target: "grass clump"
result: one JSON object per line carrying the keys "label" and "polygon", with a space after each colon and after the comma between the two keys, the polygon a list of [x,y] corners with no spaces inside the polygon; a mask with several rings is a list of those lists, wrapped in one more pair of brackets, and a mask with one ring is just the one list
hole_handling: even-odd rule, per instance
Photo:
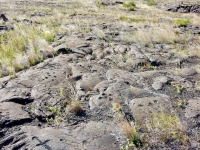
{"label": "grass clump", "polygon": [[120,20],[124,21],[137,22],[141,22],[146,20],[142,18],[133,18],[122,15],[121,17],[120,15]]}
{"label": "grass clump", "polygon": [[149,7],[150,6],[157,5],[159,3],[154,1],[154,0],[145,0],[145,1]]}
{"label": "grass clump", "polygon": [[102,2],[103,1],[99,0],[96,2],[96,6],[99,8],[102,6]]}
{"label": "grass clump", "polygon": [[127,53],[123,56],[122,61],[125,62],[130,58],[130,56],[128,52],[125,52]]}
{"label": "grass clump", "polygon": [[71,111],[76,114],[77,114],[83,111],[83,108],[79,101],[75,100],[71,102]]}
{"label": "grass clump", "polygon": [[134,2],[132,0],[131,2],[125,3],[124,1],[123,6],[124,7],[126,8],[130,11],[134,11],[136,6]]}
{"label": "grass clump", "polygon": [[148,29],[149,30],[141,29],[137,31],[136,31],[134,36],[136,40],[137,41],[143,44],[148,47],[152,42],[155,43],[161,43],[174,44],[176,40],[177,41],[183,41],[184,39],[180,36],[176,34],[174,28],[172,26],[168,25],[165,26],[161,27],[156,26]]}
{"label": "grass clump", "polygon": [[156,135],[157,139],[156,141],[161,142],[167,143],[169,141],[176,141],[181,144],[186,144],[187,142],[187,138],[185,126],[182,124],[178,116],[174,114],[170,115],[168,115],[164,113],[158,113],[151,115],[149,118],[149,122],[147,126],[148,130],[148,131],[150,134],[150,139]]}
{"label": "grass clump", "polygon": [[56,123],[63,121],[62,117],[61,116],[61,108],[60,107],[56,107],[46,106],[47,111],[51,112],[52,113],[52,117],[48,118],[46,118],[46,122],[50,123],[54,122],[58,122]]}
{"label": "grass clump", "polygon": [[8,71],[10,75],[10,71],[7,70],[14,70],[11,72],[17,72],[36,64],[37,63],[41,62],[43,59],[43,53],[45,50],[49,51],[48,44],[52,42],[54,40],[54,36],[57,34],[57,30],[55,30],[45,27],[37,27],[30,25],[16,24],[14,30],[11,30],[0,35],[0,69],[3,70]]}
{"label": "grass clump", "polygon": [[81,104],[78,100],[72,100],[69,106],[68,105],[70,112],[71,112],[75,114],[76,115],[80,115],[84,112],[83,108]]}
{"label": "grass clump", "polygon": [[48,106],[46,106],[46,109],[52,113],[56,115],[59,115],[61,111],[61,109],[59,108]]}
{"label": "grass clump", "polygon": [[120,15],[120,20],[125,21],[130,19],[126,16],[122,15],[121,17]]}
{"label": "grass clump", "polygon": [[128,123],[130,122],[123,121],[121,124],[121,127],[124,134],[127,138],[127,141],[125,146],[121,147],[121,150],[125,150],[134,149],[137,147],[143,146],[142,145],[142,143],[139,137],[138,136],[138,135],[135,124],[132,122]]}
{"label": "grass clump", "polygon": [[174,82],[172,82],[171,85],[176,88],[176,92],[179,94],[181,94],[184,89],[184,86],[181,86],[177,84]]}
{"label": "grass clump", "polygon": [[60,97],[64,97],[64,93],[63,95],[64,91],[64,88],[60,88],[59,91]]}
{"label": "grass clump", "polygon": [[130,18],[130,21],[133,22],[141,22],[146,20],[142,18],[141,18]]}
{"label": "grass clump", "polygon": [[114,110],[120,118],[122,115],[122,111],[120,103],[114,102],[116,103],[112,103],[113,110]]}
{"label": "grass clump", "polygon": [[189,19],[177,19],[173,21],[173,24],[180,26],[186,26],[191,23],[191,20]]}

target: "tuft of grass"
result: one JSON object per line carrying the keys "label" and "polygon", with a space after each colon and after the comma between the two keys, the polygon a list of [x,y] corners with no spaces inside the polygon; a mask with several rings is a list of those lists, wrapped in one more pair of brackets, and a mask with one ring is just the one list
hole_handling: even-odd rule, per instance
{"label": "tuft of grass", "polygon": [[149,6],[158,5],[158,2],[156,2],[153,0],[144,0],[147,4]]}
{"label": "tuft of grass", "polygon": [[43,61],[42,51],[46,51],[48,47],[48,43],[50,43],[54,40],[54,36],[57,34],[57,30],[53,29],[49,33],[50,28],[42,27],[37,27],[30,25],[24,25],[19,23],[15,25],[15,30],[11,30],[0,35],[0,69],[4,70],[8,70],[9,74],[11,73],[10,69],[14,73],[22,70],[28,67],[36,64],[42,61]]}
{"label": "tuft of grass", "polygon": [[106,37],[106,35],[103,30],[100,29],[95,27],[92,31],[99,39],[105,39]]}
{"label": "tuft of grass", "polygon": [[129,11],[134,11],[136,6],[134,2],[132,1],[131,1],[127,3],[124,2],[123,5],[123,7],[127,8]]}
{"label": "tuft of grass", "polygon": [[63,92],[64,92],[64,88],[61,88],[59,89],[60,97],[64,97]]}
{"label": "tuft of grass", "polygon": [[136,31],[135,36],[134,34],[136,41],[137,41],[147,46],[151,43],[153,42],[157,43],[161,43],[174,44],[176,40],[177,41],[184,42],[182,37],[176,34],[172,26],[166,25],[168,26],[158,27],[154,27],[150,28],[147,30],[143,29]]}
{"label": "tuft of grass", "polygon": [[137,22],[141,22],[146,20],[142,18],[133,18],[122,15],[121,17],[120,15],[120,20],[124,21]]}
{"label": "tuft of grass", "polygon": [[121,123],[121,127],[124,134],[127,138],[127,144],[123,147],[121,149],[133,148],[134,150],[134,148],[142,146],[142,143],[138,136],[138,135],[135,124],[132,122],[128,123],[130,122],[122,121]]}
{"label": "tuft of grass", "polygon": [[52,117],[48,118],[46,118],[46,120],[48,123],[57,122],[57,123],[63,121],[63,120],[61,116],[61,108],[59,107],[46,106],[46,109],[50,112],[52,113]]}
{"label": "tuft of grass", "polygon": [[121,17],[120,15],[120,20],[125,21],[130,19],[126,16],[122,15]]}
{"label": "tuft of grass", "polygon": [[122,111],[120,103],[115,102],[113,103],[112,104],[113,110],[114,110],[120,118],[122,115]]}
{"label": "tuft of grass", "polygon": [[188,135],[187,134],[186,125],[182,123],[182,122],[177,114],[173,113],[169,114],[163,111],[154,113],[148,112],[148,113],[145,120],[141,115],[140,117],[141,112],[140,111],[142,110],[138,110],[139,112],[137,116],[136,117],[136,121],[135,123],[137,124],[136,128],[137,130],[143,132],[140,136],[140,141],[142,141],[142,149],[145,149],[150,146],[155,147],[159,146],[159,145],[175,143],[181,146],[185,146],[189,141]]}
{"label": "tuft of grass", "polygon": [[180,94],[181,94],[184,89],[184,86],[180,86],[174,82],[171,82],[171,85],[176,88],[177,93]]}
{"label": "tuft of grass", "polygon": [[46,106],[46,109],[52,113],[56,115],[60,114],[61,109],[59,108],[48,106]]}
{"label": "tuft of grass", "polygon": [[173,24],[180,26],[186,26],[192,22],[190,19],[177,19],[173,21]]}
{"label": "tuft of grass", "polygon": [[92,30],[89,28],[80,28],[80,32],[84,33],[88,33]]}
{"label": "tuft of grass", "polygon": [[142,18],[141,18],[130,18],[130,21],[133,22],[141,22],[146,20]]}
{"label": "tuft of grass", "polygon": [[70,111],[76,115],[79,115],[83,113],[83,108],[81,104],[78,100],[72,100],[70,106]]}
{"label": "tuft of grass", "polygon": [[176,141],[180,143],[181,144],[186,144],[187,142],[187,138],[185,126],[182,124],[178,116],[174,114],[170,115],[168,115],[165,113],[157,113],[150,115],[148,124],[147,126],[149,134],[152,134],[149,136],[150,138],[156,135],[157,137],[157,141],[166,143],[169,141]]}
{"label": "tuft of grass", "polygon": [[130,56],[128,52],[125,52],[127,53],[123,56],[122,61],[125,62],[130,58]]}
{"label": "tuft of grass", "polygon": [[99,8],[102,6],[102,2],[103,1],[99,0],[96,2],[96,6]]}

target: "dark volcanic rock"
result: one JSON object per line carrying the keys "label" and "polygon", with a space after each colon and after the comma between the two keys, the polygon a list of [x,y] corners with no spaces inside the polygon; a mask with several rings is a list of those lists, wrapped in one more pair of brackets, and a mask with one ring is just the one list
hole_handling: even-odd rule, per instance
{"label": "dark volcanic rock", "polygon": [[115,137],[111,135],[112,131],[112,127],[108,124],[94,122],[90,122],[86,124],[81,124],[77,127],[72,130],[72,128],[70,127],[63,128],[57,129],[51,127],[47,127],[44,129],[34,126],[24,126],[18,131],[6,137],[4,140],[0,141],[0,147],[2,150],[11,149],[37,149],[44,150],[42,149],[55,150],[75,150],[73,149],[85,150],[83,149],[93,150],[97,148],[100,149],[105,149],[114,150],[118,149],[119,145],[117,142]]}
{"label": "dark volcanic rock", "polygon": [[8,18],[3,14],[1,14],[0,17],[0,19],[4,19],[2,20],[6,22],[8,21]]}
{"label": "dark volcanic rock", "polygon": [[[137,130],[137,137],[142,140],[135,140],[140,147],[136,149],[193,149],[198,147],[197,135],[200,128],[199,115],[200,76],[199,63],[199,42],[200,28],[198,24],[198,14],[187,15],[178,13],[162,12],[151,8],[155,7],[146,6],[137,1],[137,11],[131,12],[122,6],[123,1],[113,0],[100,0],[74,1],[64,0],[60,1],[54,0],[16,0],[10,1],[2,0],[0,4],[2,13],[7,12],[12,8],[11,16],[16,17],[9,20],[20,28],[19,32],[25,35],[24,25],[36,29],[41,29],[39,36],[46,39],[35,40],[36,34],[33,39],[22,41],[18,46],[25,42],[24,52],[26,57],[30,56],[27,49],[37,44],[41,49],[35,50],[42,54],[44,61],[30,68],[26,65],[26,70],[16,73],[15,79],[8,76],[10,68],[6,68],[9,62],[1,55],[0,67],[0,74],[7,77],[0,78],[0,149],[5,150],[88,150],[111,150],[127,149],[132,149],[132,141],[127,142],[127,137],[123,131],[124,121],[131,133],[134,126]],[[160,140],[158,135],[164,133],[165,127],[159,127],[165,120],[153,125],[156,132],[151,130],[150,124],[151,118],[155,113],[159,115],[175,116],[177,118],[170,121],[169,140],[164,134]],[[199,4],[178,4],[174,3],[165,6],[165,10],[188,13],[199,13]],[[192,20],[188,25],[175,25],[172,20],[185,17]],[[0,28],[2,37],[7,34],[10,29],[8,23],[0,20],[2,24]],[[171,131],[178,120],[177,128],[181,135],[176,134],[177,130]],[[54,37],[54,41],[49,45],[54,35],[58,30],[59,34]],[[16,63],[23,61],[20,56]],[[181,139],[188,139],[181,144]],[[161,14],[154,15],[157,11]],[[13,13],[19,14],[19,16],[13,15]],[[3,45],[7,44],[6,39]],[[8,38],[12,39],[9,34]]]}
{"label": "dark volcanic rock", "polygon": [[105,6],[109,5],[113,5],[122,4],[124,3],[122,1],[108,0],[102,0],[101,2],[97,2],[101,4],[99,5],[107,5]]}
{"label": "dark volcanic rock", "polygon": [[182,30],[178,32],[182,33],[186,32],[194,35],[200,35],[200,26],[193,25],[187,24],[189,25],[181,25],[177,27],[181,29]]}
{"label": "dark volcanic rock", "polygon": [[184,4],[170,3],[171,4],[167,4],[164,8],[165,10],[174,12],[189,13],[200,13],[200,5],[198,4]]}
{"label": "dark volcanic rock", "polygon": [[15,125],[19,124],[23,124],[28,121],[32,120],[28,113],[22,110],[22,106],[19,104],[14,103],[10,102],[2,102],[4,103],[0,103],[0,126],[2,127]]}
{"label": "dark volcanic rock", "polygon": [[5,30],[13,30],[15,28],[11,25],[2,25],[4,26],[0,26],[0,31]]}

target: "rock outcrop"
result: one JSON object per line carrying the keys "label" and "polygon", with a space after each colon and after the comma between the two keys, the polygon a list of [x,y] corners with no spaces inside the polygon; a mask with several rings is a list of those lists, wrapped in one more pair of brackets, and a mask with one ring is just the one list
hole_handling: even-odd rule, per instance
{"label": "rock outcrop", "polygon": [[[199,120],[200,112],[200,101],[199,97],[200,93],[199,87],[200,87],[199,57],[190,55],[185,57],[174,52],[176,41],[172,42],[153,42],[148,45],[142,44],[136,41],[128,41],[124,40],[124,34],[135,33],[139,28],[131,26],[122,27],[113,23],[91,24],[89,32],[77,30],[75,33],[70,30],[78,17],[86,15],[75,12],[75,14],[66,16],[72,18],[74,22],[70,22],[67,24],[62,24],[61,32],[55,37],[53,42],[49,45],[57,54],[51,58],[46,57],[44,61],[23,71],[17,72],[15,78],[7,76],[0,79],[0,149],[5,150],[27,149],[50,150],[118,150],[128,144],[126,135],[122,130],[122,122],[126,122],[130,127],[134,121],[136,126],[139,118],[141,124],[147,127],[141,126],[138,131],[137,136],[144,137],[148,134],[149,116],[159,113],[163,113],[167,115],[177,115],[183,123],[186,130],[183,134],[189,136],[193,142],[185,141],[185,149],[198,149],[198,144],[193,133],[195,132],[200,133],[200,124]],[[181,149],[179,138],[176,133],[169,133],[173,135],[174,141],[161,142],[157,148],[154,144],[144,148],[149,149]],[[199,5],[183,5],[170,7],[165,10],[179,12],[192,12],[199,13]],[[62,8],[57,2],[48,2],[42,1],[17,1],[16,4],[31,4],[34,2],[39,6],[41,5]],[[173,27],[180,29],[181,34],[185,29],[195,36],[199,36],[199,28],[187,27]],[[102,1],[101,5],[106,7],[114,5],[121,5],[122,1]],[[48,13],[39,13],[34,13],[41,17],[45,17]],[[105,33],[102,35],[96,31],[97,28]],[[96,5],[94,10],[91,10],[91,14],[95,16],[95,13]],[[80,25],[83,30],[87,23]],[[76,8],[79,6],[77,2],[72,8]],[[158,143],[156,137],[151,140]],[[72,3],[67,1],[66,7]],[[110,18],[104,18],[104,14],[100,14],[105,20]],[[182,45],[178,41],[178,46]],[[146,26],[143,28],[152,28]],[[62,32],[63,29],[68,32]],[[90,1],[94,6],[93,1]]]}

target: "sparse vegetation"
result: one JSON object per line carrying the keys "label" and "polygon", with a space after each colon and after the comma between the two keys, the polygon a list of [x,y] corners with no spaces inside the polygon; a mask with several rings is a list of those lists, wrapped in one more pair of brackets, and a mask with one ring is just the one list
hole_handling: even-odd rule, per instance
{"label": "sparse vegetation", "polygon": [[155,113],[149,112],[146,117],[144,120],[144,118],[140,116],[140,112],[139,112],[135,122],[136,126],[135,126],[137,130],[142,131],[142,134],[140,134],[140,141],[142,145],[141,149],[145,149],[148,147],[155,148],[153,147],[158,147],[163,144],[166,144],[175,143],[184,147],[186,145],[189,143],[189,137],[187,133],[187,128],[186,130],[187,125],[182,122],[179,117],[178,114],[173,113],[159,112]]}
{"label": "sparse vegetation", "polygon": [[54,37],[56,33],[56,31],[51,33],[46,31],[46,28],[42,28],[31,26],[27,26],[20,24],[19,24],[15,26],[15,30],[10,30],[10,31],[0,35],[0,66],[2,70],[4,70],[8,71],[10,75],[14,74],[14,73],[22,70],[42,61],[43,61],[43,56],[41,52],[44,51],[51,51],[52,55],[54,54],[52,49],[49,48],[47,42],[52,42]]}
{"label": "sparse vegetation", "polygon": [[120,16],[120,20],[124,21],[137,22],[141,22],[146,20],[142,18],[132,18],[125,16],[121,15],[123,16]]}
{"label": "sparse vegetation", "polygon": [[156,135],[156,141],[159,142],[163,142],[165,143],[169,141],[175,141],[181,144],[186,144],[188,139],[186,133],[186,129],[184,125],[181,122],[177,115],[173,114],[172,115],[168,115],[164,113],[158,113],[151,115],[149,118],[149,122],[147,123],[147,127],[150,134],[149,138],[149,142],[151,142],[150,138]]}
{"label": "sparse vegetation", "polygon": [[71,108],[69,108],[71,112],[75,114],[76,115],[81,115],[83,112],[83,108],[79,101],[75,100],[72,100],[70,106],[69,107]]}
{"label": "sparse vegetation", "polygon": [[173,87],[175,87],[178,94],[181,94],[184,89],[184,86],[180,86],[177,84],[173,82],[171,83]]}
{"label": "sparse vegetation", "polygon": [[124,1],[123,6],[129,10],[130,11],[134,11],[136,6],[134,2],[133,1],[129,1],[131,2],[125,3]]}
{"label": "sparse vegetation", "polygon": [[127,53],[123,56],[122,61],[125,62],[130,58],[130,55]]}
{"label": "sparse vegetation", "polygon": [[117,113],[120,118],[122,115],[121,105],[119,103],[115,102],[116,103],[112,103],[113,110]]}
{"label": "sparse vegetation", "polygon": [[183,100],[179,100],[175,102],[177,107],[180,108],[184,108],[184,107],[186,104],[186,100],[185,99]]}
{"label": "sparse vegetation", "polygon": [[198,91],[200,91],[200,82],[196,81],[198,82],[195,82],[195,86]]}
{"label": "sparse vegetation", "polygon": [[192,22],[190,19],[177,19],[173,21],[174,24],[180,26],[186,26]]}
{"label": "sparse vegetation", "polygon": [[153,0],[144,0],[147,4],[149,6],[157,5],[159,3]]}
{"label": "sparse vegetation", "polygon": [[120,20],[125,21],[130,19],[126,16],[122,15],[121,17],[120,15]]}
{"label": "sparse vegetation", "polygon": [[[91,140],[82,140],[85,136],[76,136],[80,133],[89,131],[93,124],[99,131],[104,126],[106,131],[99,135],[91,133],[91,139],[98,140],[99,136],[105,134],[105,141],[112,133],[122,150],[151,149],[193,149],[199,133],[194,140],[192,128],[196,133],[196,124],[199,114],[195,114],[198,108],[190,109],[194,104],[189,101],[199,96],[200,84],[198,77],[200,70],[199,64],[200,52],[200,38],[199,33],[200,19],[197,13],[178,13],[163,11],[160,6],[168,6],[163,3],[176,2],[176,0],[131,0],[116,1],[94,0],[57,1],[53,0],[46,6],[37,6],[47,4],[38,0],[36,6],[30,6],[35,3],[31,1],[24,6],[16,5],[6,7],[0,6],[7,13],[9,9],[14,8],[9,16],[9,22],[0,22],[0,78],[8,75],[11,77],[1,79],[1,90],[5,93],[1,98],[2,104],[8,101],[13,103],[19,99],[21,103],[30,103],[22,106],[22,112],[29,109],[38,120],[34,118],[34,123],[41,119],[46,119],[46,124],[40,123],[44,128],[48,126],[69,127],[70,132],[62,136],[71,141],[73,146],[85,145],[86,149]],[[30,69],[34,73],[29,76],[29,71],[18,72],[44,61],[44,59],[56,55],[53,49],[64,52],[54,58],[48,59],[43,63]],[[14,25],[14,30],[1,30],[1,26],[9,24]],[[131,109],[142,108],[138,113],[131,114]],[[166,112],[157,109],[165,106]],[[6,133],[3,126],[1,135]],[[78,134],[73,136],[72,141],[70,138],[71,134]],[[75,143],[78,138],[83,142]],[[193,69],[190,76],[190,64]],[[38,78],[34,71],[39,72]],[[36,92],[45,92],[40,95]],[[160,102],[157,98],[161,98],[162,102]],[[33,101],[40,101],[31,103],[33,97]],[[148,110],[148,114],[143,114]],[[186,69],[184,73],[182,68]],[[96,146],[99,143],[95,141]],[[190,123],[186,124],[189,119]],[[139,104],[137,100],[141,100]]]}
{"label": "sparse vegetation", "polygon": [[64,88],[60,88],[60,97],[61,97],[65,96],[63,94]]}
{"label": "sparse vegetation", "polygon": [[60,108],[52,107],[50,106],[45,107],[47,108],[47,110],[54,114],[60,114]]}
{"label": "sparse vegetation", "polygon": [[96,5],[99,9],[102,5],[102,1],[101,0],[98,0],[96,1]]}
{"label": "sparse vegetation", "polygon": [[132,122],[129,123],[125,121],[124,121],[122,122],[121,123],[121,127],[123,132],[126,136],[127,137],[127,141],[126,145],[121,148],[123,150],[136,149],[134,148],[138,147],[142,146],[142,143],[138,136],[138,135],[135,124]]}
{"label": "sparse vegetation", "polygon": [[62,121],[63,120],[61,116],[61,108],[60,107],[56,107],[46,106],[46,109],[50,112],[52,113],[52,117],[48,118],[46,118],[46,120],[48,123],[52,123],[53,122],[58,123]]}

